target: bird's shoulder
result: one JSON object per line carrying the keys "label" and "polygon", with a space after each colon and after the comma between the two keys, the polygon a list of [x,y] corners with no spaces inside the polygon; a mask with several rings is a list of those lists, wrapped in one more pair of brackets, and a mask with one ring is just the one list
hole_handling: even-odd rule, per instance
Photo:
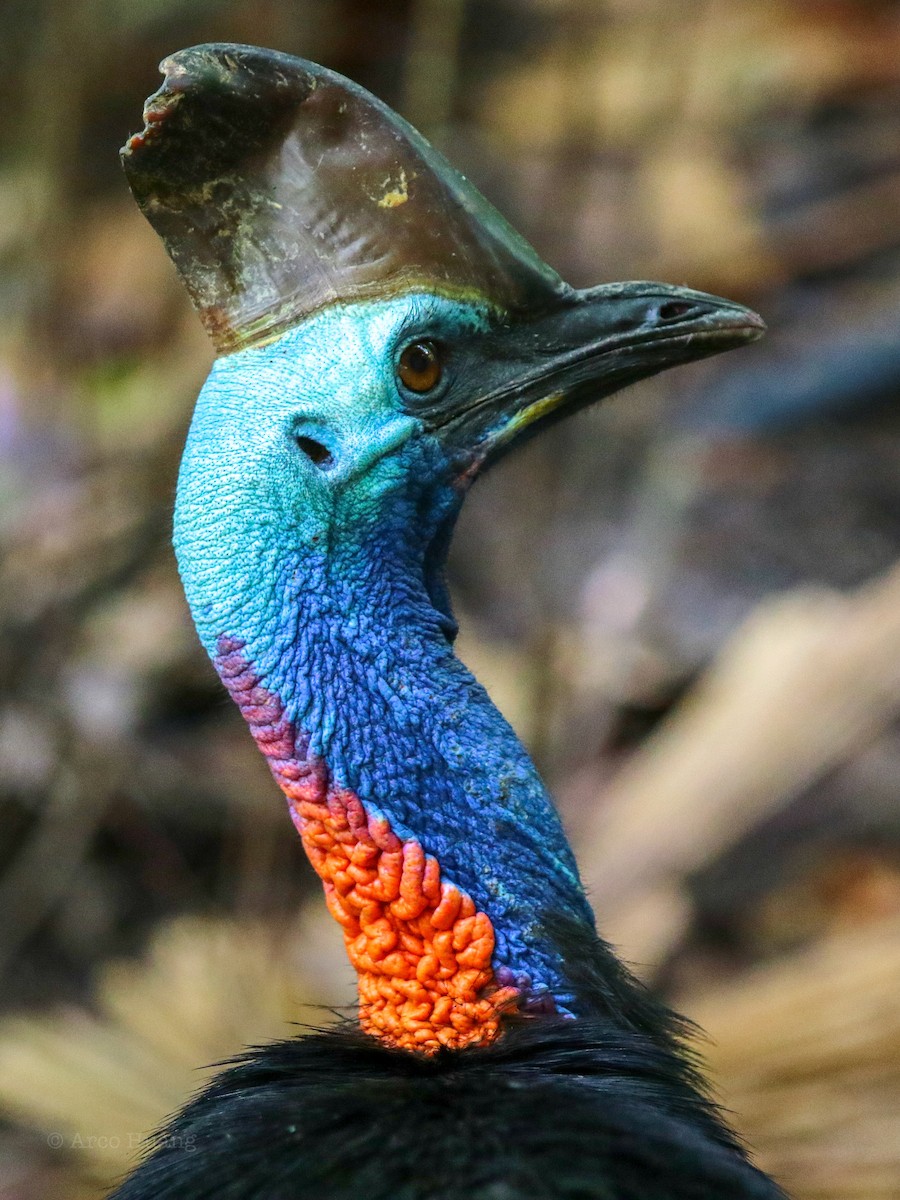
{"label": "bird's shoulder", "polygon": [[422,1056],[384,1046],[349,1023],[291,1038],[249,1051],[231,1063],[160,1132],[146,1160],[114,1196],[119,1200],[332,1200],[521,1200],[783,1200],[782,1192],[754,1167],[706,1094],[683,1044],[684,1026],[620,967],[610,968],[611,952],[598,940],[582,944],[572,980],[590,999],[583,1017],[572,1020],[549,1014],[509,1018],[502,1036],[492,1044]]}

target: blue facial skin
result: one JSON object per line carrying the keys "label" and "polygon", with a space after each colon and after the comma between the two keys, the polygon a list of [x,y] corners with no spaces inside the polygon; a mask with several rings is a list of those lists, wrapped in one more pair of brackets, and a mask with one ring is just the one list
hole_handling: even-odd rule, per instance
{"label": "blue facial skin", "polygon": [[[394,300],[328,308],[264,347],[248,349],[217,360],[199,398],[179,477],[174,540],[185,589],[203,644],[214,658],[220,636],[237,637],[263,686],[280,697],[288,718],[310,737],[310,750],[325,761],[335,784],[355,791],[370,813],[386,815],[398,837],[417,839],[439,862],[443,878],[467,891],[493,922],[496,938],[494,965],[529,978],[534,991],[549,990],[563,1013],[572,1009],[558,954],[540,925],[547,910],[562,911],[594,925],[575,863],[552,804],[524,748],[485,692],[451,650],[453,623],[443,582],[444,557],[462,498],[439,441],[404,410],[394,365],[402,347],[427,331],[476,328],[487,319],[482,309],[429,295],[410,295]],[[297,438],[311,439],[328,449],[331,459],[316,465]]]}

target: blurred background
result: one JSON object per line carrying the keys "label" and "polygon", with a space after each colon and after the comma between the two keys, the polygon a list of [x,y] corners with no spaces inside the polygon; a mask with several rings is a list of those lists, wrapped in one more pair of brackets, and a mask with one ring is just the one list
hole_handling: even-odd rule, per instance
{"label": "blurred background", "polygon": [[128,1167],[144,1135],[200,1082],[199,1065],[216,1059],[353,1000],[341,946],[267,770],[196,642],[168,540],[178,454],[212,353],[161,247],[128,195],[117,158],[167,51],[205,40],[253,42],[310,57],[353,77],[399,109],[467,173],[572,284],[654,277],[727,295],[759,309],[772,329],[761,345],[645,383],[546,434],[482,481],[468,503],[452,555],[452,582],[463,630],[459,649],[523,736],[554,791],[578,851],[603,930],[642,975],[703,1025],[715,1088],[757,1156],[801,1200],[900,1196],[900,108],[900,7],[875,0],[68,0],[3,0],[0,55],[0,581],[0,1198],[95,1197]]}

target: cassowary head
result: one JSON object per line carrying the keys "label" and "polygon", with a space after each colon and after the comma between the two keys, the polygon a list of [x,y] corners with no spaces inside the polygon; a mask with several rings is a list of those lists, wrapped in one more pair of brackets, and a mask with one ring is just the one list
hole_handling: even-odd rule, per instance
{"label": "cassowary head", "polygon": [[180,482],[176,540],[188,594],[208,649],[214,652],[225,610],[258,606],[257,577],[284,572],[288,548],[292,570],[318,586],[323,558],[329,555],[348,584],[370,565],[373,547],[424,590],[409,599],[449,629],[453,627],[440,575],[452,525],[465,489],[483,468],[542,427],[644,376],[751,341],[763,328],[757,316],[736,304],[678,287],[652,283],[612,284],[578,292],[564,283],[484,199],[402,119],[352,82],[314,64],[250,47],[207,45],[178,53],[164,62],[165,82],[145,110],[146,128],[130,140],[123,157],[131,186],[150,221],[162,236],[220,353],[198,405]]}

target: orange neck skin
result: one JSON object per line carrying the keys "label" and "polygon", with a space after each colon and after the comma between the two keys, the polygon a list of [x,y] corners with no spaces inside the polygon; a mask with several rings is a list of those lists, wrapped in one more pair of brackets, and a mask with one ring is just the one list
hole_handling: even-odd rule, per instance
{"label": "orange neck skin", "polygon": [[289,809],[311,863],[322,881],[329,910],[342,927],[348,955],[357,972],[361,1027],[387,1044],[428,1054],[493,1041],[500,1032],[503,1014],[518,1007],[520,989],[498,981],[492,966],[495,938],[492,923],[464,890],[442,879],[440,865],[416,840],[397,837],[385,817],[367,814],[361,800],[352,792],[333,787],[324,764],[305,754],[304,740],[285,717],[281,701],[260,685],[236,642],[224,644],[217,665],[289,803]]}
{"label": "orange neck skin", "polygon": [[361,1025],[368,1032],[393,1045],[426,1052],[491,1042],[499,1033],[502,1012],[516,1005],[517,988],[498,986],[491,964],[495,934],[487,914],[477,911],[473,899],[454,885],[442,881],[439,863],[414,840],[400,840],[383,817],[367,817],[361,801],[352,793],[329,792],[309,799],[310,786],[287,779],[280,782],[310,861],[322,880],[328,909],[342,927],[348,955],[358,974]]}

